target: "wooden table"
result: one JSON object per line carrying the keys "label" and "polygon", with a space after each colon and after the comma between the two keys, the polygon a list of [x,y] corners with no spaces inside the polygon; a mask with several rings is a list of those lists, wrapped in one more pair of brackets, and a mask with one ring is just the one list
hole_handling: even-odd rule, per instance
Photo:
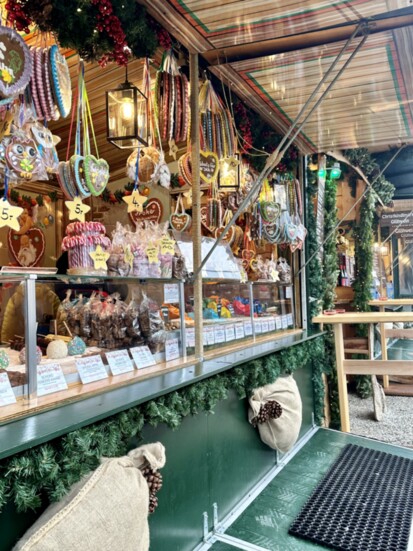
{"label": "wooden table", "polygon": [[[332,324],[334,329],[337,374],[338,384],[341,425],[342,431],[346,432],[350,432],[350,424],[348,404],[347,382],[346,375],[413,375],[413,365],[411,361],[401,360],[376,360],[372,359],[364,360],[349,360],[345,359],[343,330],[343,324],[370,324],[392,322],[406,322],[413,323],[413,312],[350,312],[348,313],[329,315],[320,315],[313,318],[313,323],[328,324]],[[368,337],[371,339],[371,330]]]}
{"label": "wooden table", "polygon": [[[386,338],[413,338],[413,329],[396,329],[386,330],[384,323],[380,323],[380,330],[382,359],[387,361],[387,353]],[[397,299],[375,300],[368,301],[370,306],[378,307],[381,312],[384,312],[386,308],[393,308],[403,306],[413,306],[413,298],[409,298],[407,299]],[[389,387],[389,375],[383,375],[383,387],[387,390]]]}

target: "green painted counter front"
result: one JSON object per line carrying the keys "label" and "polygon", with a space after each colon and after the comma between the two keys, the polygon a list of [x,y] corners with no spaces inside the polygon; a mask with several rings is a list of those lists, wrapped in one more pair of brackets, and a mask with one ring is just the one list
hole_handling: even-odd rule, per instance
{"label": "green painted counter front", "polygon": [[[151,535],[151,551],[190,551],[202,540],[203,512],[207,511],[212,520],[212,503],[218,503],[220,519],[225,516],[276,463],[276,453],[261,442],[255,429],[247,421],[248,402],[237,398],[235,392],[231,392],[227,399],[218,403],[212,415],[201,414],[186,417],[177,431],[173,431],[162,424],[156,428],[145,426],[143,434],[145,442],[161,441],[165,446],[167,462],[163,471],[164,485],[159,495],[159,506],[155,514],[150,517]],[[10,551],[15,541],[30,525],[36,518],[35,514],[18,515],[12,506],[8,504],[0,516],[0,551]],[[303,421],[301,436],[312,428],[313,404],[312,375],[310,369],[299,369],[294,375],[301,393],[303,404]],[[131,448],[139,444],[131,441]]]}

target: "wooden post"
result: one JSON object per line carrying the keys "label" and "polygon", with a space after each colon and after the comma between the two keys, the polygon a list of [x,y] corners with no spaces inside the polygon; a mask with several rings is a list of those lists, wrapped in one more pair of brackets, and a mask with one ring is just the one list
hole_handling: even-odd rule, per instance
{"label": "wooden post", "polygon": [[[195,275],[202,262],[201,241],[201,201],[200,178],[200,146],[199,123],[199,76],[198,53],[190,53],[190,77],[191,139],[192,190],[192,224],[193,246],[193,270]],[[198,273],[194,282],[195,342],[195,354],[198,359],[203,359],[203,319],[202,296],[202,273]]]}
{"label": "wooden post", "polygon": [[335,344],[336,356],[337,377],[338,381],[339,403],[340,410],[341,428],[342,432],[350,432],[350,424],[348,403],[347,382],[343,364],[344,358],[345,358],[344,351],[343,324],[339,323],[334,325]]}
{"label": "wooden post", "polygon": [[[384,323],[381,323],[380,326],[381,351],[382,356],[382,360],[388,360],[387,353],[386,334],[385,325]],[[387,375],[383,375],[383,388],[385,389],[389,388],[389,376]],[[380,311],[384,313],[385,309],[384,306],[380,306]]]}

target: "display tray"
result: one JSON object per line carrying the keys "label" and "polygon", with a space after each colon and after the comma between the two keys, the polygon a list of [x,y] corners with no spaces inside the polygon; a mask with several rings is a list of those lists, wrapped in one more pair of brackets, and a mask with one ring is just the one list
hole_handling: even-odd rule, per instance
{"label": "display tray", "polygon": [[[159,361],[153,366],[134,370],[130,372],[114,376],[109,374],[107,378],[83,385],[78,382],[68,382],[68,389],[46,395],[41,397],[33,396],[29,398],[24,393],[24,387],[19,390],[20,396],[16,395],[17,403],[0,407],[1,418],[0,425],[20,418],[29,416],[77,401],[91,397],[123,387],[139,381],[144,381],[161,374],[165,374],[197,364],[196,356],[188,354],[184,357],[169,362]],[[235,340],[230,343],[224,343],[219,348],[219,356],[230,353],[243,354],[248,346],[280,340],[303,333],[302,329],[291,329],[280,332],[245,338],[242,342],[242,349],[240,349],[239,342]],[[72,372],[75,368],[74,359],[66,358],[62,360],[43,360],[43,363],[52,362],[59,363],[63,362],[63,372]],[[206,350],[204,355],[205,360],[218,359],[216,350]],[[64,364],[65,360],[69,361],[68,366]],[[21,364],[16,365],[25,368]]]}

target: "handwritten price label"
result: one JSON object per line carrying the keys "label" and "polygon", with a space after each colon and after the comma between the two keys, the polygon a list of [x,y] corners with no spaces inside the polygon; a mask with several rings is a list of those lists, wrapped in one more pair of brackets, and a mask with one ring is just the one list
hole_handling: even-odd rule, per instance
{"label": "handwritten price label", "polygon": [[169,254],[173,256],[175,252],[175,241],[168,236],[164,236],[159,242],[161,250],[161,255]]}
{"label": "handwritten price label", "polygon": [[146,249],[146,254],[148,258],[149,263],[151,264],[151,263],[155,264],[159,262],[159,248],[156,246],[151,245],[153,246],[148,246]]}
{"label": "handwritten price label", "polygon": [[20,230],[20,225],[18,221],[19,216],[23,212],[23,208],[14,206],[10,204],[7,200],[2,200],[0,203],[0,228],[7,226],[16,231]]}
{"label": "handwritten price label", "polygon": [[96,270],[100,269],[105,270],[107,270],[107,261],[110,256],[110,254],[103,250],[101,246],[102,245],[97,245],[96,250],[93,252],[88,253],[93,260],[94,262],[94,269]]}
{"label": "handwritten price label", "polygon": [[78,197],[75,197],[73,201],[65,201],[65,204],[69,211],[69,220],[78,220],[85,223],[85,214],[89,212],[91,208],[90,206],[83,204],[82,200]]}
{"label": "handwritten price label", "polygon": [[126,245],[126,247],[124,247],[124,259],[127,264],[132,268],[133,266],[134,257],[131,251],[130,245]]}

